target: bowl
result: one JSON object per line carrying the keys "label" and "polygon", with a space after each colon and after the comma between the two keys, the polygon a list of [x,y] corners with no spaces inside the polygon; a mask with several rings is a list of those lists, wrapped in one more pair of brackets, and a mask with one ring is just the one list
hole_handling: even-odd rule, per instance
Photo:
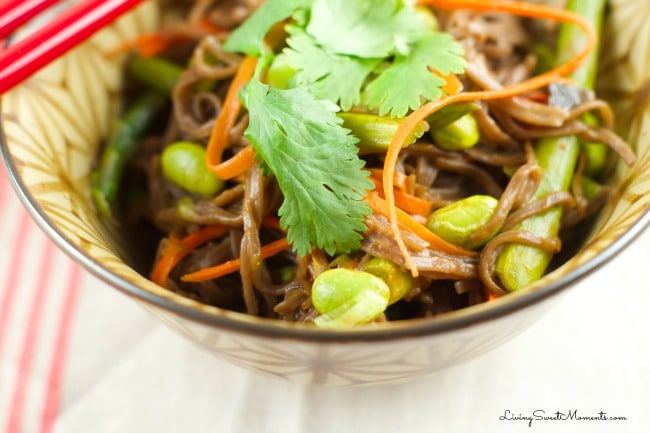
{"label": "bowl", "polygon": [[65,252],[87,270],[132,299],[171,328],[215,354],[245,368],[302,383],[344,386],[379,384],[415,379],[480,355],[524,331],[559,300],[562,295],[585,276],[597,271],[632,241],[650,223],[650,40],[647,22],[650,17],[650,4],[631,0],[611,0],[605,25],[599,81],[601,94],[611,102],[618,117],[618,131],[633,144],[639,160],[631,168],[620,162],[611,178],[613,196],[601,213],[588,239],[571,259],[530,287],[486,303],[426,319],[392,322],[342,331],[315,329],[311,326],[254,317],[205,305],[161,288],[137,271],[123,235],[98,217],[90,199],[89,174],[101,142],[105,138],[119,106],[123,57],[105,55],[114,46],[156,28],[162,18],[157,2],[146,2],[1,98],[1,146],[3,160],[17,194],[40,227]]}

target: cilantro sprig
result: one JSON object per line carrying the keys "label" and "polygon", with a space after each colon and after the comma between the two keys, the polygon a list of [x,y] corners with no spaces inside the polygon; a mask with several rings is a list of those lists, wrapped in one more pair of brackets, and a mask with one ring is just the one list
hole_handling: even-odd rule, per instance
{"label": "cilantro sprig", "polygon": [[263,48],[263,42],[266,35],[274,25],[290,17],[297,9],[307,7],[311,4],[312,0],[270,0],[263,3],[256,12],[251,15],[247,20],[232,33],[224,45],[225,50],[233,52],[241,52],[256,57],[262,56]]}
{"label": "cilantro sprig", "polygon": [[[363,197],[373,186],[355,145],[358,141],[342,124],[335,112],[359,106],[395,117],[402,117],[425,101],[437,99],[443,94],[444,80],[430,71],[435,70],[441,74],[462,73],[466,65],[461,45],[449,35],[436,31],[429,18],[402,0],[267,0],[245,23],[232,33],[225,45],[226,50],[264,58],[266,67],[274,55],[283,56],[292,71],[289,89],[274,88],[262,82],[263,72],[261,68],[241,94],[243,104],[249,111],[249,126],[245,133],[267,170],[275,176],[284,196],[284,201],[279,211],[281,226],[288,230],[288,238],[297,254],[306,255],[314,245],[330,254],[359,249],[366,214],[371,212]],[[286,22],[287,41],[282,53],[270,53],[265,41],[268,32],[279,22]]]}
{"label": "cilantro sprig", "polygon": [[380,115],[389,114],[393,117],[402,117],[411,109],[415,109],[421,105],[422,100],[437,100],[443,95],[442,86],[446,85],[444,80],[431,72],[430,67],[444,75],[451,73],[457,73],[464,70],[465,64],[462,47],[453,40],[452,36],[446,33],[432,32],[423,36],[421,40],[416,44],[408,55],[397,55],[391,65],[386,68],[383,73],[366,87],[366,102],[370,109],[377,109]]}
{"label": "cilantro sprig", "polygon": [[329,51],[318,45],[313,37],[301,28],[292,26],[287,29],[290,35],[287,41],[288,47],[285,51],[289,65],[296,69],[295,82],[309,88],[312,93],[319,99],[327,99],[339,104],[341,109],[346,111],[361,102],[361,92],[366,79],[382,60],[375,58],[356,58]]}
{"label": "cilantro sprig", "polygon": [[364,162],[358,158],[356,144],[358,140],[341,127],[342,120],[334,114],[339,108],[328,102],[317,99],[304,88],[285,90],[274,89],[254,79],[246,88],[243,94],[243,102],[250,113],[249,126],[245,134],[263,160],[266,166],[275,176],[284,196],[284,200],[279,212],[282,227],[288,230],[288,239],[298,254],[307,254],[313,245],[324,249],[328,254],[356,249],[361,238],[358,232],[364,231],[363,217],[371,212],[369,207],[362,199],[373,184],[368,177],[368,172],[363,170]]}
{"label": "cilantro sprig", "polygon": [[311,11],[311,19],[306,29],[323,47],[332,52],[365,58],[387,58],[395,52],[396,48],[400,51],[419,39],[428,30],[422,16],[413,8],[404,6],[403,0],[314,0]]}

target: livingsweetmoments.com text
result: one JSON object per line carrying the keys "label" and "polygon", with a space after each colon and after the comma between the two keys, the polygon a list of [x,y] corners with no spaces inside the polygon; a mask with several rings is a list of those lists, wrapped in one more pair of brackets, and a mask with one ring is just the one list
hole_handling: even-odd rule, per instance
{"label": "livingsweetmoments.com text", "polygon": [[513,421],[526,422],[530,428],[534,422],[552,422],[557,421],[594,422],[601,421],[605,422],[616,421],[622,422],[627,421],[627,417],[623,416],[613,416],[604,411],[593,413],[581,413],[576,409],[565,411],[547,411],[542,409],[538,409],[526,414],[509,410],[505,410],[503,414],[499,416],[499,420],[504,421]]}

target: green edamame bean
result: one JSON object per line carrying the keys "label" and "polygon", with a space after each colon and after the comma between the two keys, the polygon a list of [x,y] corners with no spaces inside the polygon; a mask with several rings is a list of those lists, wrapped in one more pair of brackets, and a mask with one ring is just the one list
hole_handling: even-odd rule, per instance
{"label": "green edamame bean", "polygon": [[498,204],[498,200],[492,196],[482,195],[474,195],[458,201],[444,207],[438,209],[430,215],[426,224],[427,228],[445,240],[456,245],[469,249],[474,249],[479,247],[489,239],[489,238],[479,243],[472,241],[472,235],[476,230],[487,222],[492,216]]}
{"label": "green edamame bean", "polygon": [[[394,136],[403,120],[373,114],[363,113],[343,112],[336,115],[343,120],[343,127],[350,129],[353,135],[360,140],[357,145],[361,153],[381,152],[385,152],[388,148]],[[413,143],[423,135],[428,130],[428,126],[426,122],[420,122],[414,129],[405,144],[407,146]]]}
{"label": "green edamame bean", "polygon": [[267,83],[272,87],[280,89],[287,89],[291,87],[291,83],[297,72],[295,69],[290,66],[287,55],[281,53],[276,56],[268,69],[266,79]]}
{"label": "green edamame bean", "polygon": [[416,11],[420,16],[426,24],[426,27],[434,31],[438,31],[440,26],[439,27],[439,22],[437,17],[431,10],[431,9],[425,6],[416,6]]}
{"label": "green edamame bean", "polygon": [[385,281],[390,290],[389,306],[401,299],[413,289],[416,285],[416,279],[407,271],[392,261],[378,257],[374,257],[368,261],[362,266],[362,270],[378,277]]}
{"label": "green edamame bean", "polygon": [[477,122],[471,113],[467,113],[455,121],[440,129],[432,130],[432,136],[437,145],[444,150],[455,151],[467,149],[472,147],[477,144],[480,138],[480,133]]}
{"label": "green edamame bean", "polygon": [[215,195],[223,189],[225,182],[212,173],[207,167],[205,162],[206,152],[204,147],[198,144],[186,141],[182,141],[171,144],[163,151],[161,159],[162,169],[163,173],[167,179],[189,192],[207,197]]}
{"label": "green edamame bean", "polygon": [[321,315],[314,320],[315,324],[320,327],[333,328],[342,328],[371,322],[385,311],[390,297],[390,289],[384,280],[367,272],[341,268],[334,268],[326,271],[318,275],[313,283],[311,296],[313,305]]}

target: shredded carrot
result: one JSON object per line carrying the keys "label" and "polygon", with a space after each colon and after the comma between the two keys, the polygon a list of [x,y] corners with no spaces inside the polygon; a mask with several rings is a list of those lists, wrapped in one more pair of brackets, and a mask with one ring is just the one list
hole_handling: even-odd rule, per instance
{"label": "shredded carrot", "polygon": [[134,49],[142,57],[150,57],[158,55],[177,43],[186,41],[188,39],[180,35],[173,35],[162,32],[154,32],[141,35],[133,39],[127,41],[108,52],[107,56],[112,56],[125,53]]}
{"label": "shredded carrot", "polygon": [[[201,282],[214,279],[236,272],[240,267],[241,262],[239,258],[236,258],[215,266],[202,269],[192,273],[186,274],[181,277],[181,280],[187,282]],[[281,238],[262,247],[261,250],[261,258],[266,259],[277,254],[282,251],[289,249],[290,245],[287,238]]]}
{"label": "shredded carrot", "polygon": [[407,213],[421,216],[426,218],[433,212],[433,204],[426,200],[399,190],[395,190],[394,192],[396,200],[396,205]]}
{"label": "shredded carrot", "polygon": [[462,91],[463,87],[462,83],[456,74],[452,73],[445,75],[441,74],[438,70],[432,69],[432,73],[444,80],[445,84],[443,85],[442,90],[448,95],[456,94]]}
{"label": "shredded carrot", "polygon": [[533,101],[545,104],[548,103],[549,99],[549,94],[546,92],[539,90],[535,91],[529,92],[524,96],[532,101]]}
{"label": "shredded carrot", "polygon": [[410,136],[416,125],[438,110],[453,103],[482,101],[509,98],[539,89],[573,72],[589,55],[598,44],[598,35],[591,23],[584,17],[564,9],[518,1],[470,0],[418,0],[419,4],[445,9],[469,9],[475,11],[504,12],[519,16],[552,20],[577,25],[586,34],[586,44],[583,51],[567,62],[553,69],[524,81],[495,91],[476,91],[447,95],[438,100],[427,103],[406,117],[399,127],[389,146],[384,163],[383,184],[392,231],[406,265],[416,277],[418,272],[411,259],[400,233],[398,211],[395,201],[394,180],[399,153]]}
{"label": "shredded carrot", "polygon": [[276,216],[272,215],[268,215],[263,218],[262,226],[269,228],[272,228],[277,230],[284,231],[283,230],[280,225],[279,219]]}
{"label": "shredded carrot", "polygon": [[220,178],[225,180],[234,178],[243,173],[253,165],[256,154],[251,144],[249,144],[244,148],[227,160],[222,162],[216,166],[213,166],[213,172]]}
{"label": "shredded carrot", "polygon": [[[142,57],[151,57],[162,53],[167,50],[172,46],[192,40],[190,36],[179,31],[175,31],[168,29],[144,34],[129,40],[121,44],[107,53],[108,57],[134,50]],[[214,34],[224,33],[225,30],[215,25],[208,19],[204,17],[197,22],[196,26],[205,33]]]}
{"label": "shredded carrot", "polygon": [[171,234],[168,239],[167,244],[160,258],[156,264],[151,274],[151,280],[158,285],[164,286],[169,275],[178,262],[177,257],[183,252],[183,247],[180,239],[173,234]]}
{"label": "shredded carrot", "polygon": [[207,17],[203,17],[196,22],[196,26],[202,31],[209,34],[216,34],[225,33],[228,31],[223,28],[216,25]]}
{"label": "shredded carrot", "polygon": [[224,226],[216,224],[203,227],[181,239],[173,234],[170,235],[167,245],[151,274],[151,280],[157,284],[163,286],[174,267],[184,258],[197,248],[211,240],[221,237],[227,233],[228,228]]}
{"label": "shredded carrot", "polygon": [[214,124],[207,147],[206,162],[209,169],[222,179],[226,180],[235,177],[250,168],[254,161],[254,150],[250,146],[244,149],[244,155],[240,152],[227,161],[221,162],[223,152],[229,143],[230,132],[236,122],[242,107],[239,97],[239,91],[247,84],[254,74],[257,63],[257,58],[248,55],[242,62],[229,88],[221,110]]}
{"label": "shredded carrot", "polygon": [[[408,176],[401,172],[396,171],[394,175],[394,187],[407,193],[408,181]],[[369,169],[372,178],[383,182],[383,169],[379,168],[371,168]]]}
{"label": "shredded carrot", "polygon": [[[433,203],[398,189],[396,189],[395,194],[396,206],[409,214],[419,215],[427,218],[433,210]],[[383,198],[383,182],[373,177],[371,179],[375,184],[377,193]]]}

